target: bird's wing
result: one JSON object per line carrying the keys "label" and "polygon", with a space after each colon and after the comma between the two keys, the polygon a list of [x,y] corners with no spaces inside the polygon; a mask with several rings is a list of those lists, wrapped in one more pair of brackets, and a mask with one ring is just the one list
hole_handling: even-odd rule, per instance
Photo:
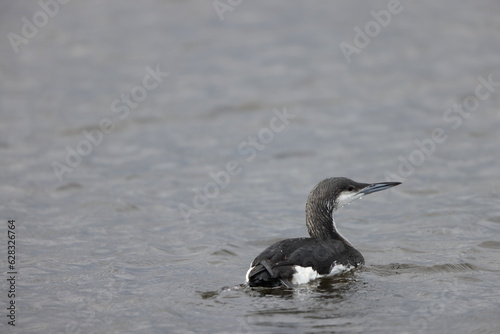
{"label": "bird's wing", "polygon": [[345,246],[342,242],[332,241],[324,242],[307,238],[299,238],[280,241],[272,245],[262,252],[252,263],[252,268],[248,274],[249,282],[259,282],[259,284],[279,285],[280,280],[285,286],[292,278],[295,271],[293,266],[310,267],[320,274],[323,275],[330,273],[332,263],[346,250]]}
{"label": "bird's wing", "polygon": [[310,267],[322,276],[330,273],[332,265],[343,256],[346,250],[345,244],[340,241],[333,240],[317,242],[317,240],[309,239],[305,239],[309,241],[302,244],[293,251],[290,254],[287,259],[276,264],[277,266],[284,265],[294,265],[302,267]]}

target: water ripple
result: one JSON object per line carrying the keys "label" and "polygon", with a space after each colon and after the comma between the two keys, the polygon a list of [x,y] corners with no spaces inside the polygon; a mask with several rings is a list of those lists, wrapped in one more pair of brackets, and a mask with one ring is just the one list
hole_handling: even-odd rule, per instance
{"label": "water ripple", "polygon": [[421,273],[428,274],[441,273],[464,272],[469,272],[487,270],[480,267],[470,263],[464,263],[450,264],[452,263],[434,265],[430,266],[425,266],[412,264],[396,263],[392,263],[387,265],[372,265],[367,268],[372,271],[382,276],[394,275],[408,273]]}

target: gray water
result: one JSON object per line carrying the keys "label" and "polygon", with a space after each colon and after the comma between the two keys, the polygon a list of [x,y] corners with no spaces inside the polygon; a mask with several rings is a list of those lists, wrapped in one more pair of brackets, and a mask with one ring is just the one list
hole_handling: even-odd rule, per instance
{"label": "gray water", "polygon": [[[237,1],[220,17],[211,1],[75,1],[50,7],[50,17],[37,2],[3,2],[0,6],[0,75],[1,225],[0,332],[15,331],[7,320],[7,220],[16,219],[16,333],[500,333],[500,183],[499,172],[500,84],[484,82],[500,82],[500,7],[497,1],[404,1],[378,24],[370,12],[389,14],[387,1],[357,2]],[[361,182],[402,181],[403,185],[364,198],[340,210],[336,216],[338,229],[363,253],[367,265],[353,273],[314,282],[294,289],[252,290],[242,284],[249,264],[265,247],[280,239],[305,236],[304,207],[309,190],[322,178],[342,175]],[[347,60],[339,45],[360,46]],[[356,37],[356,26],[373,37]],[[36,26],[31,31],[23,17]],[[455,104],[469,105],[460,111]],[[211,175],[219,175],[219,186]]]}

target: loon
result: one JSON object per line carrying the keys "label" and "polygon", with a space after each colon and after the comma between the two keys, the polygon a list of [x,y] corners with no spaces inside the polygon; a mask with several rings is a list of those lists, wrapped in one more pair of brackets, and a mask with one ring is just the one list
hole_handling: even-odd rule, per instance
{"label": "loon", "polygon": [[337,231],[334,220],[333,213],[339,208],[363,196],[401,184],[400,182],[360,183],[344,177],[326,178],[315,186],[308,197],[306,205],[306,224],[310,238],[298,238],[282,240],[273,244],[255,258],[246,274],[246,282],[251,287],[274,287],[283,286],[291,288],[299,284],[303,284],[321,277],[330,276],[349,271],[364,264],[364,259],[360,252],[354,248],[352,244]]}

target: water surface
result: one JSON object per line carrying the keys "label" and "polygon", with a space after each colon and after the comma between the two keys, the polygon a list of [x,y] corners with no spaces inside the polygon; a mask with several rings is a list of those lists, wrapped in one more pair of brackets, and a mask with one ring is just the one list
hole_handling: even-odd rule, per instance
{"label": "water surface", "polygon": [[[456,6],[456,2],[402,1],[402,10],[348,62],[339,47],[342,42],[354,44],[355,29],[375,20],[369,11],[387,10],[387,2],[356,3],[243,2],[220,19],[211,2],[144,1],[76,1],[62,6],[15,54],[7,33],[22,34],[23,16],[30,20],[42,9],[36,2],[1,4],[0,121],[1,179],[0,186],[1,220],[17,220],[18,282],[16,331],[27,333],[442,333],[498,333],[500,240],[499,119],[500,86],[478,87],[485,79],[500,82],[497,3],[487,0]],[[248,265],[261,250],[279,239],[305,236],[304,207],[307,194],[318,181],[330,176],[346,176],[360,182],[403,181],[401,186],[363,198],[340,210],[335,218],[340,231],[365,255],[366,267],[344,276],[325,279],[294,289],[252,290],[242,285]],[[468,112],[450,111],[454,104],[473,103],[477,88],[484,97]],[[54,170],[54,161],[69,168],[59,180]],[[6,309],[6,280],[2,279],[0,299]],[[149,75],[156,70],[167,73],[155,84]],[[100,138],[95,129],[105,130],[108,119],[114,127]],[[83,152],[78,159],[66,161],[70,150]],[[12,330],[2,314],[1,331]],[[181,203],[194,209],[188,214],[179,210]],[[290,118],[277,120],[276,112],[290,114]],[[5,227],[0,234],[5,246],[7,233]],[[219,174],[219,186],[212,178]]]}

